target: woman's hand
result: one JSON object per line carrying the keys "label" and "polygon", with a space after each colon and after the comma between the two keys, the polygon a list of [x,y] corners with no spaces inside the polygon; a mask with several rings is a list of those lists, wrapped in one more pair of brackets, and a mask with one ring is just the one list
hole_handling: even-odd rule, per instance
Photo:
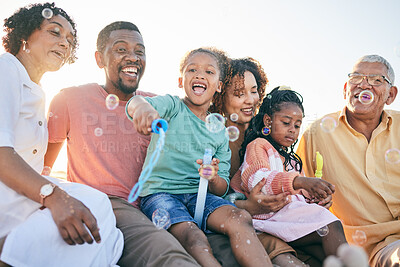
{"label": "woman's hand", "polygon": [[251,215],[264,214],[272,212],[276,212],[278,211],[290,202],[289,192],[285,192],[277,195],[263,194],[262,189],[266,182],[263,178],[251,191],[249,196],[247,200],[237,200],[235,203],[238,207],[247,210]]}
{"label": "woman's hand", "polygon": [[64,241],[70,245],[81,244],[87,243],[92,244],[94,239],[97,243],[100,243],[101,239],[96,219],[87,207],[83,203],[67,194],[66,192],[58,187],[56,187],[54,193],[45,199],[46,207],[50,209],[53,218]]}
{"label": "woman's hand", "polygon": [[[96,219],[87,207],[79,201],[69,195],[63,190],[56,186],[52,194],[44,199],[44,204],[51,212],[54,221],[57,226],[60,233],[65,242],[71,245],[78,244],[82,244],[86,242],[90,244],[93,243],[93,237],[96,242],[101,241]],[[0,180],[18,193],[27,197],[39,203],[41,198],[39,194],[41,186],[50,182],[40,175],[34,170],[15,152],[13,148],[7,147],[0,147]]]}

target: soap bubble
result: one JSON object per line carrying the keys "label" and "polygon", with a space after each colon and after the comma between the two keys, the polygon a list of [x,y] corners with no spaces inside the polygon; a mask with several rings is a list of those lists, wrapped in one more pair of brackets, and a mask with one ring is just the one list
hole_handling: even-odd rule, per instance
{"label": "soap bubble", "polygon": [[225,121],[224,117],[220,114],[216,113],[210,113],[205,119],[206,128],[211,132],[215,133],[219,132],[225,128]]}
{"label": "soap bubble", "polygon": [[160,208],[155,210],[152,215],[152,221],[156,228],[159,229],[168,229],[171,225],[169,212],[164,209]]}
{"label": "soap bubble", "polygon": [[211,179],[215,174],[215,170],[214,166],[206,164],[204,165],[202,165],[199,171],[200,176],[206,179]]}
{"label": "soap bubble", "polygon": [[98,137],[103,135],[103,129],[101,128],[95,128],[94,132],[95,136],[97,136]]}
{"label": "soap bubble", "polygon": [[374,94],[369,90],[365,90],[360,93],[358,98],[359,100],[362,104],[366,104],[367,105],[372,103],[374,99]]}
{"label": "soap bubble", "polygon": [[400,162],[400,150],[393,148],[388,150],[387,150],[385,154],[385,159],[388,163],[393,164],[399,164]]}
{"label": "soap bubble", "polygon": [[330,117],[325,117],[321,120],[320,125],[321,128],[324,132],[329,133],[330,133],[334,131],[337,126],[337,122],[334,118]]}
{"label": "soap bubble", "polygon": [[329,234],[329,230],[328,226],[323,226],[325,227],[322,227],[315,232],[317,232],[319,236],[323,237]]}
{"label": "soap bubble", "polygon": [[238,128],[234,126],[230,126],[226,128],[226,136],[228,137],[229,141],[233,142],[237,140],[239,137],[240,132]]}
{"label": "soap bubble", "polygon": [[361,246],[366,243],[367,239],[367,237],[364,231],[360,230],[356,230],[352,235],[353,242],[357,245]]}
{"label": "soap bubble", "polygon": [[232,122],[236,122],[237,121],[239,116],[237,115],[239,114],[233,113],[230,115],[230,119]]}
{"label": "soap bubble", "polygon": [[106,105],[107,109],[112,110],[113,110],[118,107],[119,103],[119,99],[118,96],[117,96],[113,94],[109,94],[106,98]]}
{"label": "soap bubble", "polygon": [[337,257],[333,255],[328,256],[326,259],[325,259],[323,263],[323,267],[342,267],[343,265],[342,261]]}
{"label": "soap bubble", "polygon": [[44,8],[42,11],[42,16],[46,19],[51,19],[53,16],[53,11],[49,8]]}
{"label": "soap bubble", "polygon": [[43,170],[42,171],[42,175],[45,176],[50,176],[51,172],[51,167],[47,166],[44,166]]}

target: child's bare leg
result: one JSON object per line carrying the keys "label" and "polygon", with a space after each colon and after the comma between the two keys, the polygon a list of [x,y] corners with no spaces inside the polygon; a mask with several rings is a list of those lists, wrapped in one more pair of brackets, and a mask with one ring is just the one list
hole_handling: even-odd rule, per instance
{"label": "child's bare leg", "polygon": [[[320,243],[316,244],[312,244],[303,246],[297,249],[298,254],[301,249],[300,254],[302,253],[303,253],[305,257],[310,256],[312,258],[308,258],[306,263],[312,266],[322,266],[323,261],[326,257],[322,244],[323,243]],[[299,254],[299,259],[302,259],[300,255]]]}
{"label": "child's bare leg", "polygon": [[207,227],[213,231],[225,234],[229,236],[232,249],[236,259],[241,266],[273,266],[264,248],[255,233],[252,223],[252,219],[250,215],[247,211],[239,209],[235,207],[226,205],[218,208],[210,214],[207,220]]}
{"label": "child's bare leg", "polygon": [[[317,233],[318,232],[313,232],[309,234],[294,241],[290,242],[288,242],[289,245],[295,248],[299,248],[305,252],[306,253],[316,258],[322,262],[326,257],[324,248],[323,248],[321,235],[320,237]],[[314,247],[319,247],[322,249],[313,249],[313,246]],[[308,248],[312,248],[312,249],[308,249]]]}
{"label": "child's bare leg", "polygon": [[289,253],[283,253],[278,255],[272,259],[272,263],[277,265],[279,266],[292,267],[305,266],[307,265],[292,254],[288,252]]}
{"label": "child's bare leg", "polygon": [[337,255],[337,250],[340,245],[344,243],[347,243],[344,233],[343,227],[340,221],[336,221],[327,225],[329,232],[327,235],[322,237],[322,243],[325,253],[327,256],[332,255]]}
{"label": "child's bare leg", "polygon": [[[316,231],[297,240],[287,243],[294,247],[301,247],[303,251],[309,253],[322,261],[329,255],[336,255],[338,247],[343,243],[347,243],[346,239],[344,235],[343,228],[340,221],[336,221],[327,225],[329,231],[326,236],[322,236],[318,235]],[[321,253],[315,254],[315,250],[307,251],[305,250],[308,245],[312,245],[314,244],[322,244],[323,250],[325,255],[321,255]]]}
{"label": "child's bare leg", "polygon": [[204,233],[192,222],[183,222],[172,225],[168,230],[182,245],[186,250],[200,265],[205,266],[221,266],[213,255],[212,250]]}

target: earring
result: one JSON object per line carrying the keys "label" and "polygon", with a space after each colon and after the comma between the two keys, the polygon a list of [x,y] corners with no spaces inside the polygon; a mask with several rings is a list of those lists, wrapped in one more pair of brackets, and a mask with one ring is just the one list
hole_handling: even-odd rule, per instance
{"label": "earring", "polygon": [[30,51],[27,47],[26,49],[26,41],[23,41],[23,51],[27,53],[30,53]]}
{"label": "earring", "polygon": [[266,126],[262,128],[262,133],[264,136],[268,136],[270,134],[271,130],[271,126]]}

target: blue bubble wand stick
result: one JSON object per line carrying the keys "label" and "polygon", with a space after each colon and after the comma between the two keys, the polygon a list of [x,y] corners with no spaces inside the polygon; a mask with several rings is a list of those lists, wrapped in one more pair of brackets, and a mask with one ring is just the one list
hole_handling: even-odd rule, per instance
{"label": "blue bubble wand stick", "polygon": [[155,151],[152,155],[146,168],[142,171],[137,183],[133,187],[128,197],[128,202],[132,203],[132,202],[136,201],[140,194],[143,188],[143,184],[147,181],[153,169],[159,158],[161,150],[162,150],[165,142],[165,133],[168,128],[168,122],[163,119],[157,119],[152,122],[151,128],[153,132],[160,135],[160,136],[157,142]]}
{"label": "blue bubble wand stick", "polygon": [[[202,225],[205,202],[207,193],[208,185],[208,180],[200,175],[200,179],[198,192],[194,216],[194,220],[198,223],[200,230],[202,226]],[[205,149],[205,152],[203,158],[203,164],[202,168],[206,167],[205,166],[213,168],[211,165],[212,159],[212,150],[208,148],[209,149]],[[211,169],[212,173],[213,169]]]}

